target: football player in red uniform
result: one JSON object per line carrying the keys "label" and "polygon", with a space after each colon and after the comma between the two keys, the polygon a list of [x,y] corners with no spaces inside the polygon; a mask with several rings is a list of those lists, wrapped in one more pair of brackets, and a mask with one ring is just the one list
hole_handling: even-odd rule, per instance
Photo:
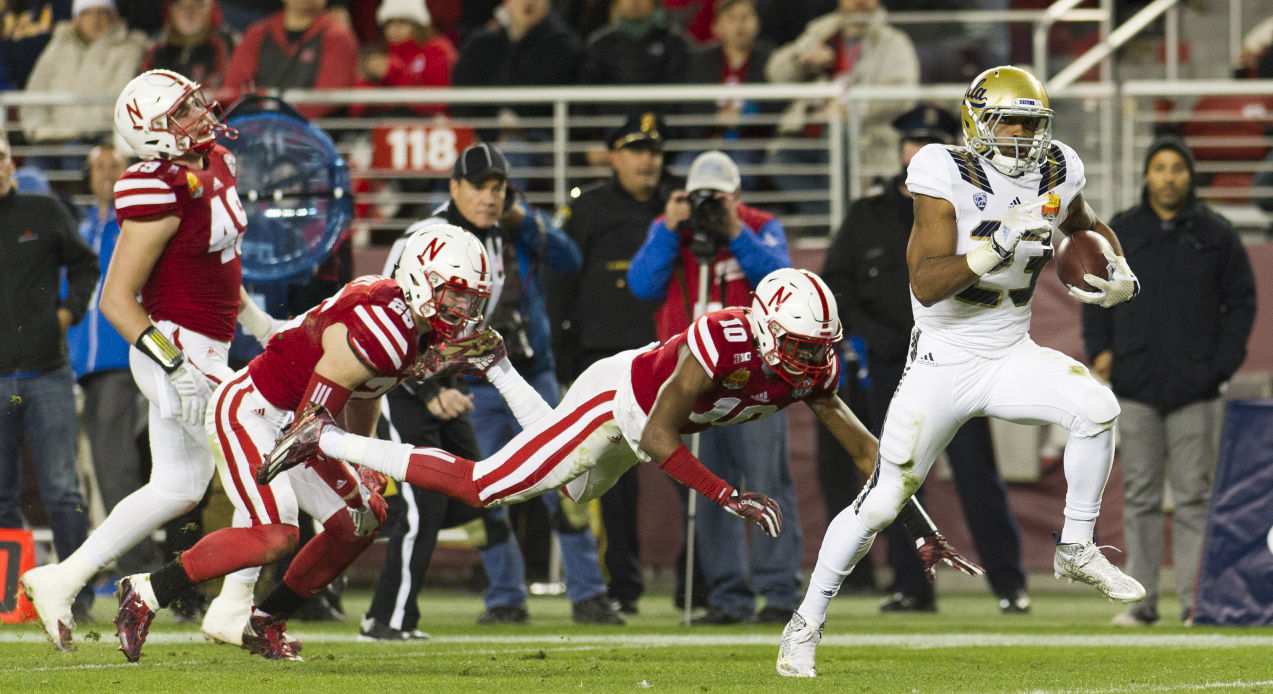
{"label": "football player in red uniform", "polygon": [[[727,308],[702,315],[687,330],[658,345],[625,352],[597,362],[578,378],[556,409],[518,417],[525,430],[491,458],[473,462],[436,449],[376,440],[344,432],[321,412],[300,421],[272,451],[260,470],[265,478],[319,457],[340,458],[478,506],[517,502],[559,488],[577,501],[597,498],[637,461],[655,461],[668,474],[736,515],[755,522],[771,537],[781,532],[782,512],[764,493],[740,491],[705,468],[682,443],[681,436],[714,426],[758,420],[794,403],[804,400],[860,466],[869,470],[877,456],[877,441],[837,396],[838,368],[832,354],[841,334],[834,297],[816,274],[785,267],[769,274],[758,284],[751,308]],[[973,574],[981,570],[958,555],[917,506],[902,515],[919,540],[926,569],[942,560]]]}
{"label": "football player in red uniform", "polygon": [[[292,641],[283,635],[286,617],[337,576],[372,542],[384,518],[383,478],[365,470],[361,477],[343,462],[328,459],[258,485],[255,476],[263,455],[285,430],[294,413],[318,406],[342,415],[349,429],[371,434],[379,413],[379,396],[408,378],[427,378],[443,340],[453,340],[480,321],[491,289],[491,267],[482,244],[468,232],[450,225],[434,225],[409,238],[394,279],[372,276],[359,278],[306,313],[286,323],[257,357],[218,388],[211,401],[206,424],[222,483],[236,510],[234,527],[215,531],[157,572],[128,576],[120,580],[120,607],[116,622],[122,650],[130,661],[137,660],[155,612],[191,586],[245,568],[265,564],[292,553],[298,541],[298,508],[322,522],[323,528],[295,557],[282,581],[244,620],[240,645],[269,659],[299,659]],[[501,355],[502,341],[484,342],[484,373],[504,393],[511,377],[510,407],[519,412],[518,393],[531,390]]]}
{"label": "football player in red uniform", "polygon": [[74,595],[98,571],[170,519],[185,513],[202,499],[215,467],[203,428],[204,410],[212,388],[231,374],[226,358],[237,320],[259,339],[267,338],[275,324],[242,290],[239,248],[247,219],[235,190],[237,171],[233,154],[215,143],[217,135],[238,136],[217,119],[214,102],[205,101],[197,84],[172,71],[152,70],[133,79],[122,91],[115,108],[115,131],[144,160],[128,168],[114,186],[115,206],[122,231],[101,290],[101,310],[121,335],[135,346],[130,355],[132,375],[149,402],[149,440],[153,461],[149,482],[117,504],[106,519],[75,552],[60,562],[29,571],[20,579],[50,639],[59,650],[73,649],[71,606]]}

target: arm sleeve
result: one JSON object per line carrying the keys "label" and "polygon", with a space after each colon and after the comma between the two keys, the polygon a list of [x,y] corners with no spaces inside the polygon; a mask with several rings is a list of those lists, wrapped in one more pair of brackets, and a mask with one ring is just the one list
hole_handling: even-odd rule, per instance
{"label": "arm sleeve", "polygon": [[717,342],[724,342],[723,338],[719,340],[717,334],[720,330],[711,314],[705,314],[694,321],[687,331],[686,344],[691,354],[707,372],[714,382],[717,378],[718,368],[720,358],[720,352],[716,346]]}
{"label": "arm sleeve", "polygon": [[392,374],[401,370],[406,363],[413,342],[416,338],[414,329],[408,326],[400,315],[383,304],[370,302],[354,305],[345,321],[349,345],[357,357],[369,368],[378,374]]}
{"label": "arm sleeve", "polygon": [[1246,355],[1246,348],[1253,325],[1256,312],[1256,289],[1252,269],[1245,249],[1233,230],[1228,227],[1229,243],[1227,258],[1222,271],[1220,291],[1221,305],[1220,336],[1218,341],[1215,368],[1218,381],[1228,380],[1242,364]]}
{"label": "arm sleeve", "polygon": [[769,221],[753,234],[746,228],[729,243],[731,252],[739,262],[750,285],[754,288],[766,275],[775,270],[790,266],[791,262],[787,247],[787,242],[784,227],[775,219]]}
{"label": "arm sleeve", "polygon": [[1082,335],[1089,362],[1098,354],[1112,347],[1112,338],[1114,323],[1114,310],[1104,309],[1094,305],[1084,304],[1081,312]]}
{"label": "arm sleeve", "polygon": [[69,213],[57,201],[51,201],[50,206],[54,219],[50,220],[55,227],[59,236],[62,256],[62,264],[66,268],[67,282],[67,295],[61,306],[71,312],[73,323],[78,323],[83,317],[93,296],[100,273],[98,258],[77,231],[76,226]]}
{"label": "arm sleeve", "polygon": [[643,300],[661,299],[666,296],[672,270],[680,249],[680,236],[666,227],[664,219],[661,215],[650,226],[645,242],[633,257],[627,275],[628,283],[634,295]]}
{"label": "arm sleeve", "polygon": [[944,145],[937,144],[928,144],[916,153],[907,169],[906,185],[912,194],[920,194],[949,201],[954,205],[950,173],[953,163],[949,152]]}
{"label": "arm sleeve", "polygon": [[319,89],[348,87],[354,84],[358,62],[357,43],[351,31],[338,21],[332,21],[323,33],[323,48],[317,77],[314,86]]}

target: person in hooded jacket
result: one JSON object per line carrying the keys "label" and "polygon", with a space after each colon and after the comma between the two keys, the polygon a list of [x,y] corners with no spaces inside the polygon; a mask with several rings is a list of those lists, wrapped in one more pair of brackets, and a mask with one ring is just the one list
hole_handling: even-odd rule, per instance
{"label": "person in hooded jacket", "polygon": [[1083,306],[1083,337],[1095,374],[1109,381],[1121,407],[1119,437],[1125,496],[1124,517],[1128,573],[1146,586],[1146,598],[1115,617],[1112,623],[1124,626],[1150,625],[1158,621],[1159,576],[1165,545],[1163,523],[1164,482],[1170,481],[1173,502],[1172,553],[1182,621],[1189,623],[1217,452],[1214,444],[1218,396],[1244,360],[1256,310],[1256,288],[1248,256],[1232,224],[1197,198],[1194,187],[1195,167],[1192,153],[1184,142],[1171,136],[1157,139],[1146,153],[1142,202],[1110,220],[1129,262],[1136,267],[1144,289],[1135,300],[1104,311],[1088,305]]}

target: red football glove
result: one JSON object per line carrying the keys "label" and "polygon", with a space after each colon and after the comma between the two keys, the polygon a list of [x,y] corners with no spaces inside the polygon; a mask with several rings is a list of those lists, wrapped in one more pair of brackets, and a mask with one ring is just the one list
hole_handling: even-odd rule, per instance
{"label": "red football glove", "polygon": [[943,561],[950,566],[970,576],[976,576],[984,574],[984,569],[960,555],[958,551],[949,542],[946,537],[938,532],[916,541],[917,551],[921,560],[925,573],[930,583],[934,580],[934,568],[938,562]]}
{"label": "red football glove", "polygon": [[375,494],[383,495],[387,485],[387,477],[380,472],[361,466],[357,468],[360,481],[368,490]]}
{"label": "red football glove", "polygon": [[782,525],[782,515],[778,503],[763,494],[751,492],[740,492],[736,488],[730,494],[722,500],[721,505],[732,514],[745,519],[753,521],[759,525],[768,536],[776,538],[780,534]]}

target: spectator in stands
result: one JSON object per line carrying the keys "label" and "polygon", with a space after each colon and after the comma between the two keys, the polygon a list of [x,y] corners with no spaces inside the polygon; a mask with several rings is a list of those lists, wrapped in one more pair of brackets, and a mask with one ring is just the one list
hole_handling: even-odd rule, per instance
{"label": "spectator in stands", "polygon": [[[66,329],[83,319],[99,275],[97,258],[77,232],[70,212],[52,196],[19,193],[13,188],[14,168],[7,139],[0,132],[0,282],[5,299],[0,304],[0,527],[24,528],[20,502],[24,440],[29,448],[48,516],[56,554],[64,559],[82,544],[88,533],[89,519],[76,472],[77,432],[72,370],[68,363]],[[91,621],[92,589],[84,588],[72,604],[74,619]],[[65,300],[59,298],[60,278],[65,270],[68,286]]]}
{"label": "spectator in stands", "polygon": [[[453,68],[457,59],[457,51],[449,39],[436,31],[424,0],[383,0],[376,13],[376,21],[382,30],[387,51],[373,51],[364,57],[362,63],[366,86],[405,87],[445,87],[451,84]],[[441,103],[412,105],[409,112],[421,115],[446,114],[447,106]]]}
{"label": "spectator in stands", "polygon": [[[953,144],[960,133],[960,120],[946,110],[923,104],[897,118],[892,125],[900,135],[900,156],[904,168],[877,193],[853,202],[827,253],[821,276],[836,295],[845,331],[864,338],[870,379],[868,417],[863,417],[877,436],[883,425],[888,405],[905,369],[913,324],[906,250],[914,220],[912,197],[905,184],[907,164],[924,145],[931,143]],[[972,418],[957,432],[946,449],[958,494],[989,582],[1005,615],[1029,611],[1018,529],[1008,504],[1007,491],[998,473],[987,419]],[[889,542],[888,558],[894,574],[893,595],[882,602],[881,611],[936,611],[934,589],[924,572],[909,534],[899,522],[884,530]],[[858,489],[860,482],[842,488]]]}
{"label": "spectator in stands", "polygon": [[[136,73],[148,41],[140,32],[130,31],[117,14],[113,0],[74,0],[72,20],[56,24],[51,41],[36,62],[26,86],[28,93],[72,93],[83,96],[115,96]],[[108,100],[100,105],[24,106],[21,110],[22,125],[30,143],[94,142],[111,127],[113,102]],[[82,154],[56,166],[63,169],[78,169],[82,163]]]}
{"label": "spectator in stands", "polygon": [[[659,5],[659,0],[614,0],[613,22],[587,38],[580,81],[584,84],[603,84],[608,86],[682,83],[689,50],[689,40],[668,21],[667,13]],[[608,104],[603,112],[626,114],[641,106],[634,104]]]}
{"label": "spectator in stands", "polygon": [[781,2],[771,0],[761,4],[761,35],[773,44],[779,46],[787,44],[796,39],[813,19],[834,12],[837,8],[838,0],[789,0]]}
{"label": "spectator in stands", "polygon": [[143,60],[140,70],[166,69],[175,71],[202,85],[210,93],[215,93],[222,83],[233,46],[233,38],[221,27],[221,15],[217,0],[169,0],[168,5],[168,17],[163,26],[161,36],[150,48]]}
{"label": "spectator in stands", "polygon": [[1159,576],[1164,552],[1163,510],[1165,482],[1170,481],[1173,502],[1172,553],[1182,621],[1189,623],[1217,452],[1214,445],[1218,396],[1244,359],[1256,309],[1256,287],[1247,254],[1232,225],[1195,196],[1193,154],[1184,142],[1171,136],[1155,140],[1145,156],[1142,203],[1114,217],[1109,224],[1119,237],[1128,262],[1136,265],[1144,289],[1136,300],[1108,310],[1083,310],[1083,334],[1094,373],[1109,381],[1120,405],[1119,444],[1125,492],[1124,518],[1128,573],[1146,587],[1146,597],[1113,619],[1116,626],[1150,625],[1158,621]]}
{"label": "spectator in stands", "polygon": [[[663,211],[668,195],[661,185],[663,130],[658,114],[646,112],[632,115],[625,124],[608,134],[612,178],[582,191],[558,214],[565,218],[564,229],[580,248],[583,262],[579,273],[563,276],[552,285],[559,311],[560,338],[555,343],[560,379],[568,384],[594,362],[625,350],[641,347],[655,341],[654,312],[658,304],[638,299],[629,289],[627,276],[631,259],[641,246],[650,223]],[[606,536],[604,561],[609,575],[608,592],[622,613],[635,614],[644,586],[639,557],[638,511],[639,501],[638,470],[634,467],[622,475],[613,487],[601,496],[601,514]]]}
{"label": "spectator in stands", "polygon": [[0,10],[0,62],[10,89],[23,89],[38,58],[51,39],[55,25],[72,18],[71,3],[66,0],[28,0],[24,4],[5,2]]}
{"label": "spectator in stands", "polygon": [[1240,52],[1236,60],[1235,73],[1237,77],[1266,79],[1273,76],[1273,57],[1268,50],[1273,43],[1273,16],[1258,23],[1243,36],[1240,47]]}
{"label": "spectator in stands", "polygon": [[[906,34],[887,24],[885,12],[877,0],[840,0],[837,11],[812,20],[798,38],[775,51],[765,69],[770,82],[795,83],[832,80],[846,92],[856,85],[914,85],[919,83],[920,67],[915,48]],[[877,166],[896,161],[897,148],[889,122],[906,109],[907,105],[885,102],[873,102],[861,110],[842,114],[847,118],[861,118],[861,138],[857,144],[862,156],[861,161]],[[804,100],[795,101],[784,114],[778,130],[785,138],[822,137],[824,128],[816,120],[826,117],[828,109],[845,109],[842,101],[833,99],[821,104]],[[816,192],[815,199],[796,202],[795,209],[802,214],[826,214],[829,208],[826,199],[828,180],[826,176],[779,175],[771,178],[777,188],[789,192]],[[807,148],[809,142],[779,138],[771,146],[769,161],[777,165],[826,164],[830,159],[825,147]]]}
{"label": "spectator in stands", "polygon": [[[692,163],[684,190],[673,191],[662,215],[651,224],[644,244],[632,259],[627,280],[637,298],[664,301],[655,316],[658,336],[663,341],[687,329],[694,316],[726,306],[750,306],[752,288],[769,272],[791,265],[784,227],[772,216],[741,203],[739,169],[725,153],[709,150]],[[746,528],[722,508],[697,505],[696,547],[709,592],[707,613],[695,619],[694,624],[732,624],[756,620],[779,624],[790,617],[799,599],[801,544],[794,489],[787,462],[787,419],[780,413],[736,427],[712,427],[699,434],[699,457],[710,472],[731,479],[745,479],[749,489],[765,489],[784,511],[785,531],[776,538],[752,536],[749,549]],[[707,305],[698,304],[699,274],[709,272]],[[765,596],[766,606],[756,615],[756,594]]]}
{"label": "spectator in stands", "polygon": [[[573,85],[577,78],[581,53],[580,41],[558,17],[550,12],[551,0],[505,0],[508,22],[474,35],[463,47],[453,73],[455,86],[513,87]],[[548,165],[550,157],[511,150],[506,144],[517,142],[542,142],[551,138],[549,127],[522,127],[521,118],[549,118],[552,112],[550,105],[525,105],[491,106],[466,104],[453,106],[452,115],[465,118],[498,119],[500,127],[480,129],[482,139],[501,144],[515,170]],[[518,180],[517,187],[525,191],[529,184]]]}
{"label": "spectator in stands", "polygon": [[[218,99],[223,103],[231,104],[245,91],[279,91],[291,88],[329,89],[354,86],[358,61],[357,44],[349,24],[326,9],[326,0],[282,0],[284,9],[250,26],[232,55]],[[296,109],[310,119],[330,112],[333,107],[308,105]]]}
{"label": "spectator in stands", "polygon": [[[722,84],[761,83],[765,82],[764,69],[774,47],[766,41],[758,40],[760,25],[754,0],[715,0],[713,19],[710,26],[715,43],[690,51],[684,81],[691,84]],[[773,132],[772,127],[745,125],[745,118],[765,111],[773,112],[775,102],[759,102],[725,98],[714,104],[700,102],[683,106],[684,112],[705,115],[715,113],[714,126],[688,128],[684,134],[686,138],[734,141],[743,138],[768,138]],[[764,150],[732,149],[728,154],[735,163],[744,167],[761,163]],[[688,167],[702,150],[686,150],[677,155],[676,165]],[[743,175],[742,190],[755,189],[755,177]]]}

